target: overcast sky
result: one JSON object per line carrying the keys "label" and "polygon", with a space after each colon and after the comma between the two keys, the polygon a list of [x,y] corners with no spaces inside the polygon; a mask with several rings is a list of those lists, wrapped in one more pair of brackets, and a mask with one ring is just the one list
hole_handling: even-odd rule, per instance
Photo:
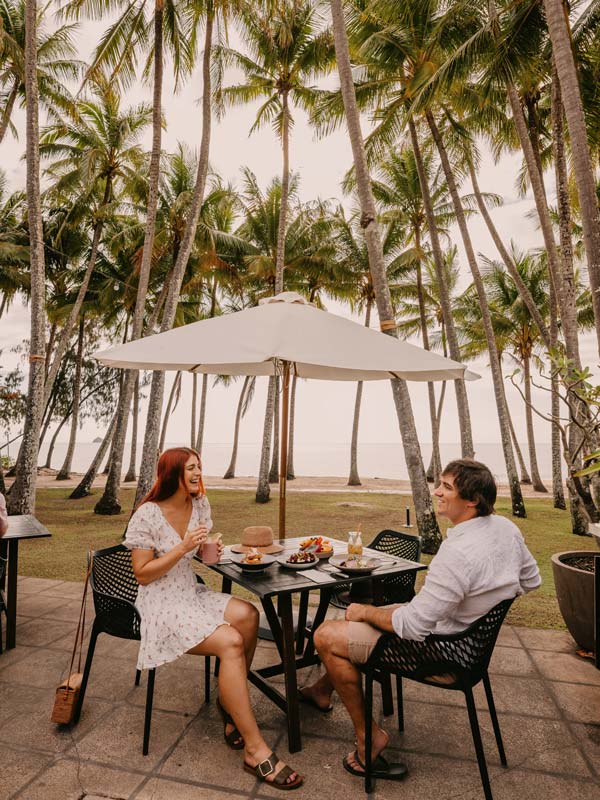
{"label": "overcast sky", "polygon": [[[280,145],[270,128],[248,136],[257,105],[230,110],[222,121],[213,124],[210,159],[212,167],[226,180],[238,180],[241,166],[251,167],[263,187],[281,171]],[[318,141],[302,113],[296,111],[290,151],[291,169],[300,174],[301,199],[328,198],[343,200],[339,182],[353,160],[345,129]],[[304,380],[298,388],[296,428],[298,439],[306,443],[350,441],[355,385]],[[519,198],[514,183],[520,164],[519,156],[504,157],[497,166],[485,152],[479,177],[482,190],[501,194],[505,204],[491,213],[506,244],[512,238],[521,249],[542,246],[542,237],[528,214],[534,206],[532,197]],[[164,112],[168,127],[163,135],[163,149],[173,151],[180,140],[197,148],[201,135],[200,76],[197,71],[179,94],[175,96],[169,64],[165,68]],[[362,442],[391,442],[399,440],[398,424],[388,383],[373,383],[365,386],[360,433]],[[472,368],[483,375],[483,380],[467,385],[476,444],[500,441],[490,374],[485,361],[473,363]],[[216,388],[209,391],[205,434],[207,442],[230,442],[240,382],[229,389]],[[0,147],[0,163],[6,172],[11,188],[24,188],[25,166],[22,159],[25,143],[23,110],[13,116],[19,132],[18,142],[8,134]],[[1,362],[4,368],[15,362],[7,350],[29,336],[29,313],[18,300],[0,321]],[[184,395],[169,427],[169,441],[188,440],[192,377],[184,376]],[[265,387],[259,386],[252,408],[242,426],[241,441],[251,443],[261,439]],[[425,384],[409,386],[421,441],[431,441]],[[448,391],[441,431],[442,442],[459,441],[454,391]],[[469,224],[476,251],[493,258],[498,256],[482,220],[473,217]],[[525,443],[525,430],[522,400],[510,385],[507,390],[519,438]],[[470,274],[457,229],[451,231],[459,250],[463,289],[470,281]],[[87,25],[82,40],[82,57],[86,58],[101,27]],[[583,341],[582,361],[594,368],[597,357],[592,336]],[[136,87],[123,99],[123,105],[136,103],[150,95],[148,87]],[[80,435],[82,442],[99,435],[94,422],[86,422]],[[550,441],[548,426],[536,420],[538,441]],[[537,392],[533,397],[544,409],[550,404],[546,394]],[[346,308],[332,302],[327,307],[335,313],[351,316]],[[548,174],[547,188],[550,202],[554,203],[555,191]],[[150,149],[150,130],[144,144]],[[462,191],[472,191],[467,183]]]}

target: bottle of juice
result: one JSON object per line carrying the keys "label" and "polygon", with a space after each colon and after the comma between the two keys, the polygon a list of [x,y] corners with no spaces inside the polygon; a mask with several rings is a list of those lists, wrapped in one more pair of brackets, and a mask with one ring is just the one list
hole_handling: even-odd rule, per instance
{"label": "bottle of juice", "polygon": [[360,531],[351,531],[348,535],[348,553],[352,555],[361,556],[363,552],[363,547],[361,533]]}

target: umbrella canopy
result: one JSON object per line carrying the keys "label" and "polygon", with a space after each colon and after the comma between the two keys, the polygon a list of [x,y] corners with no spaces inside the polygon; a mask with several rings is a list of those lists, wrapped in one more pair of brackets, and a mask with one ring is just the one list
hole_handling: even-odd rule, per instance
{"label": "umbrella canopy", "polygon": [[124,344],[95,355],[105,366],[149,370],[178,370],[227,375],[274,375],[274,361],[289,361],[298,377],[327,380],[354,381],[384,380],[396,377],[411,381],[434,381],[463,378],[468,380],[480,377],[468,371],[464,365],[341,317],[314,307],[296,293],[287,292],[261,302],[258,306],[238,312],[204,320]]}
{"label": "umbrella canopy", "polygon": [[254,308],[201,321],[137,340],[94,354],[99,361],[109,367],[165,371],[172,370],[225,375],[282,375],[279,535],[285,537],[287,447],[290,371],[302,378],[345,381],[367,381],[399,378],[409,381],[434,381],[454,379],[476,380],[478,376],[459,363],[358,324],[350,320],[316,308],[295,292],[286,292],[263,300]]}

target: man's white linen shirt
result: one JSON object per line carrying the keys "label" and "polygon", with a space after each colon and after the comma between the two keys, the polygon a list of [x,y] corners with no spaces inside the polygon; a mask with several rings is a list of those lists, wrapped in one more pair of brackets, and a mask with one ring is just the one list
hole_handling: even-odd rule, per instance
{"label": "man's white linen shirt", "polygon": [[430,565],[424,586],[411,602],[396,609],[392,616],[392,624],[398,636],[412,640],[424,640],[429,633],[446,634],[461,632],[501,601],[530,591],[540,586],[541,578],[536,562],[529,551],[517,526],[506,518],[494,514],[467,520],[448,530],[447,536]]}

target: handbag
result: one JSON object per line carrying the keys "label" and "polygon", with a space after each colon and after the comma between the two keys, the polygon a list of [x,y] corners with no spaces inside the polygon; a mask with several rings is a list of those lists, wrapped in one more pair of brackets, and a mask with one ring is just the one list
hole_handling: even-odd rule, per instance
{"label": "handbag", "polygon": [[[84,586],[79,618],[69,670],[68,678],[57,687],[51,718],[51,722],[62,724],[70,724],[73,720],[75,710],[79,696],[83,676],[81,672],[81,662],[85,625],[86,604],[88,584],[91,571],[91,557],[90,560]],[[73,673],[73,668],[78,648],[79,654],[77,671]]]}

